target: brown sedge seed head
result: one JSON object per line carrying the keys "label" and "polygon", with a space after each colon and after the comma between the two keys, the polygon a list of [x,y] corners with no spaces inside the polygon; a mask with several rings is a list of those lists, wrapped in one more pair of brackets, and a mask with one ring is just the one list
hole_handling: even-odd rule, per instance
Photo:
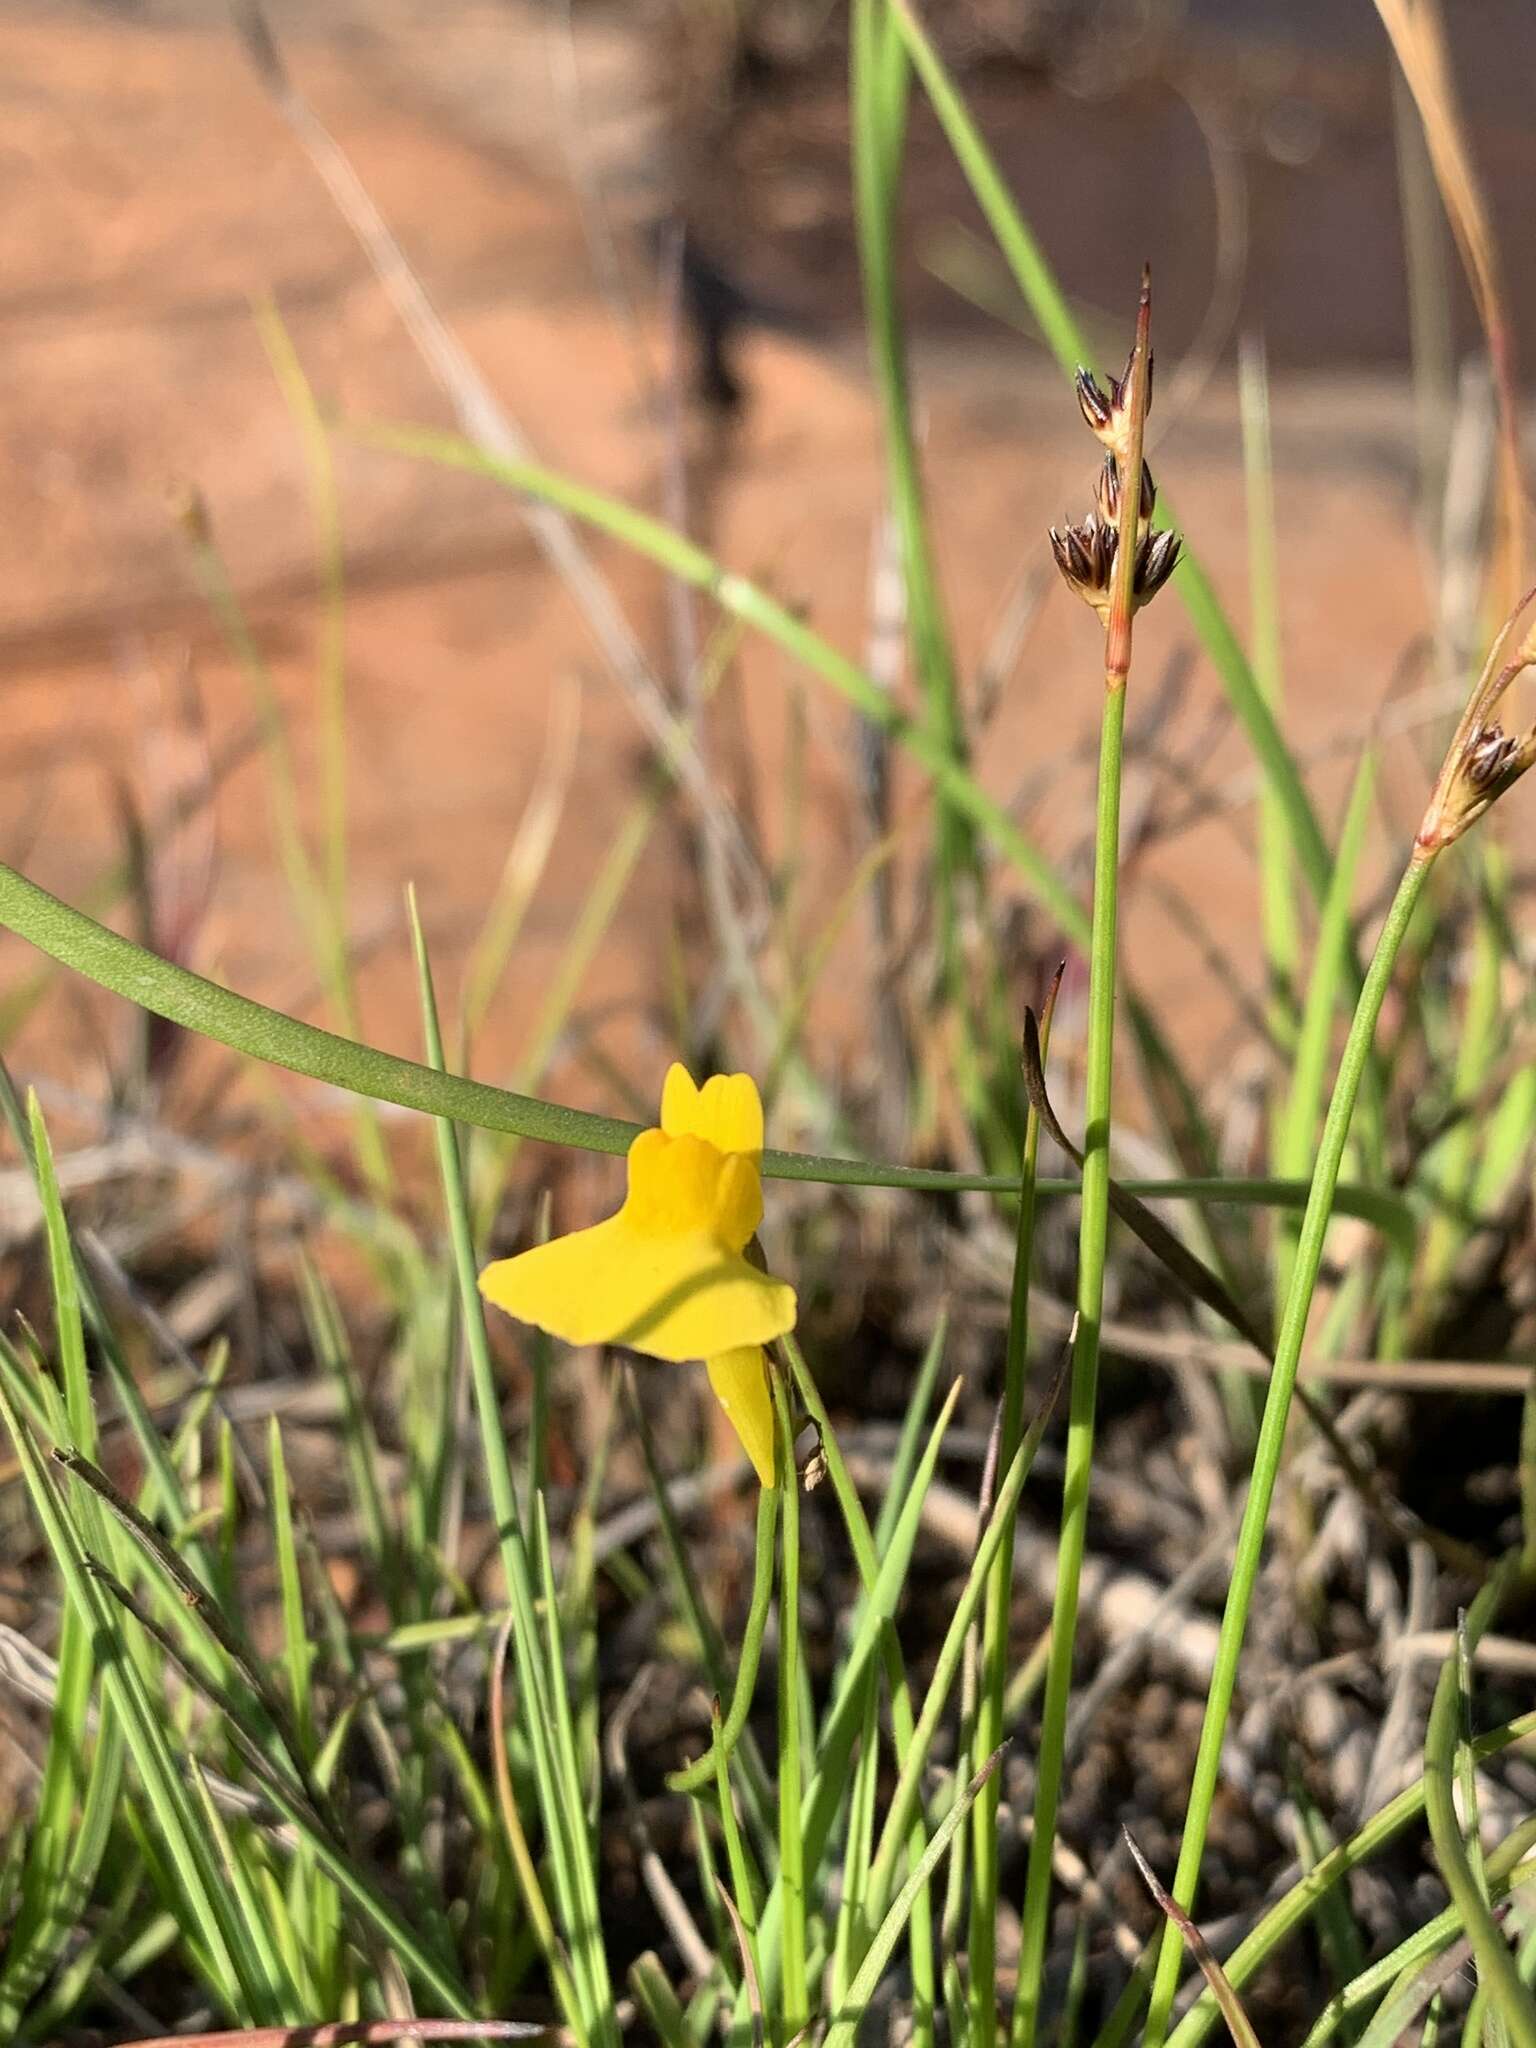
{"label": "brown sedge seed head", "polygon": [[[1118,526],[1121,501],[1120,465],[1114,453],[1106,452],[1096,489],[1096,504],[1100,519],[1108,524]],[[1155,504],[1156,489],[1149,466],[1143,462],[1141,473],[1141,488],[1138,509],[1138,521],[1143,529],[1150,518]]]}
{"label": "brown sedge seed head", "polygon": [[[1079,365],[1075,379],[1076,394],[1085,422],[1098,439],[1114,454],[1122,448],[1126,431],[1130,386],[1135,357],[1134,347],[1121,377],[1108,379],[1108,393],[1085,367]],[[1151,410],[1153,355],[1149,345],[1146,364],[1147,412]]]}
{"label": "brown sedge seed head", "polygon": [[1509,787],[1536,764],[1536,727],[1522,736],[1507,734],[1496,722],[1472,731],[1446,760],[1417,836],[1417,847],[1426,854],[1439,852],[1459,839]]}
{"label": "brown sedge seed head", "polygon": [[1446,754],[1416,836],[1416,857],[1430,859],[1462,836],[1510,786],[1536,764],[1536,725],[1522,734],[1507,734],[1496,714],[1512,685],[1536,664],[1536,630],[1519,639],[1520,624],[1536,599],[1535,587],[1515,605],[1496,638]]}
{"label": "brown sedge seed head", "polygon": [[[1066,583],[1105,620],[1108,616],[1114,565],[1118,549],[1117,525],[1091,512],[1081,523],[1049,528],[1049,538],[1058,569]],[[1144,535],[1137,546],[1131,601],[1136,609],[1151,601],[1169,579],[1179,559],[1181,544],[1178,534],[1170,529]]]}

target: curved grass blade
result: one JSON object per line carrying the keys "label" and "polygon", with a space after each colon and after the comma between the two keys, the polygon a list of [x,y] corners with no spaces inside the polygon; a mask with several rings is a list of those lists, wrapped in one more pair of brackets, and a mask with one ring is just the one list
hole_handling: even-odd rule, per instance
{"label": "curved grass blade", "polygon": [[1259,2039],[1234,1989],[1201,1931],[1160,1883],[1128,1827],[1122,1826],[1122,1836],[1152,1896],[1167,1919],[1177,1928],[1198,1964],[1227,2023],[1236,2048],[1260,2048]]}
{"label": "curved grass blade", "polygon": [[716,1716],[710,1749],[693,1763],[668,1775],[667,1783],[673,1791],[694,1791],[706,1784],[727,1763],[750,1713],[774,1581],[774,1544],[782,1487],[767,1487],[759,1489],[753,1587],[729,1709],[722,1720]]}
{"label": "curved grass blade", "polygon": [[[1219,1277],[1182,1243],[1171,1229],[1122,1184],[1109,1177],[1109,1206],[1188,1293],[1217,1313],[1261,1352],[1268,1350],[1262,1335]],[[1081,1169],[1084,1155],[1066,1133],[1049,1099],[1044,1076],[1039,1024],[1032,1009],[1026,1007],[1023,1038],[1023,1070],[1031,1107],[1055,1141]]]}
{"label": "curved grass blade", "polygon": [[[1463,1702],[1462,1665],[1456,1649],[1442,1668],[1428,1722],[1425,1741],[1425,1809],[1432,1842],[1443,1879],[1473,1947],[1481,1980],[1515,2048],[1536,2048],[1536,1998],[1522,1978],[1509,1945],[1490,1908],[1486,1888],[1467,1853],[1455,1799],[1458,1730]],[[1511,1560],[1480,1592],[1465,1620],[1465,1640],[1473,1645],[1494,1614],[1511,1575]]]}
{"label": "curved grass blade", "polygon": [[843,2010],[826,2034],[823,2048],[853,2048],[861,2019],[881,1980],[913,1905],[947,1851],[953,1837],[965,1821],[979,1793],[1005,1753],[1005,1744],[976,1773],[960,1798],[956,1800],[886,1914],[849,1989]]}
{"label": "curved grass blade", "polygon": [[[333,1034],[238,994],[139,947],[0,863],[0,923],[112,993],[239,1052],[323,1083],[460,1123],[615,1156],[625,1154],[641,1126],[500,1089]],[[1017,1176],[969,1174],[766,1149],[761,1167],[767,1177],[834,1185],[1016,1195]],[[1193,1179],[1121,1182],[1125,1192],[1286,1208],[1306,1205],[1308,1187],[1270,1178],[1235,1180]],[[1406,1203],[1379,1191],[1343,1184],[1336,1190],[1334,1209],[1411,1238],[1415,1223]],[[1075,1195],[1076,1181],[1041,1180],[1041,1198]]]}
{"label": "curved grass blade", "polygon": [[[1240,1990],[1316,1912],[1319,1900],[1350,1873],[1360,1868],[1425,1813],[1428,1782],[1427,1774],[1393,1798],[1350,1837],[1335,1848],[1269,1909],[1228,1958],[1224,1966],[1230,1982]],[[1200,2048],[1220,2018],[1219,2008],[1208,1994],[1194,2004],[1168,2036],[1167,2048]],[[1536,1712],[1528,1713],[1474,1740],[1473,1757],[1480,1762],[1536,1735]],[[1533,1843],[1533,1834],[1522,1826],[1489,1859],[1490,1881],[1505,1882]],[[1136,2014],[1131,2013],[1120,2033],[1101,2033],[1095,2048],[1111,2048],[1128,2036]],[[1449,1909],[1459,1925],[1459,1912]]]}

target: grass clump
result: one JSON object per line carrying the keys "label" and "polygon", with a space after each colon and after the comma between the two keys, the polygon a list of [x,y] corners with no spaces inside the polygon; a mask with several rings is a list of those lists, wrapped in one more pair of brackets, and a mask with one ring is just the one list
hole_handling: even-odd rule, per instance
{"label": "grass clump", "polygon": [[[646,2028],[670,2047],[862,2039],[1193,2048],[1211,2032],[1385,2041],[1450,2011],[1470,1960],[1465,2039],[1536,2045],[1528,1892],[1536,1807],[1517,1692],[1536,1553],[1536,1405],[1527,1389],[1505,1512],[1474,1515],[1394,1441],[1385,1414],[1442,1386],[1487,1248],[1524,1246],[1535,1119],[1512,863],[1480,821],[1536,760],[1536,734],[1500,723],[1536,652],[1524,605],[1495,634],[1392,888],[1362,910],[1382,786],[1367,748],[1332,840],[1285,734],[1265,370],[1249,350],[1241,379],[1256,624],[1248,657],[1186,535],[1152,526],[1150,281],[1144,277],[1126,374],[1106,384],[939,51],[906,0],[856,0],[849,85],[858,240],[904,607],[908,697],[674,527],[532,462],[450,350],[408,270],[390,275],[456,398],[463,433],[349,422],[352,438],[513,490],[629,662],[578,529],[603,532],[721,614],[676,700],[650,697],[655,750],[512,1091],[463,1073],[547,863],[571,742],[556,743],[447,1029],[414,897],[409,906],[422,1058],[363,1043],[348,935],[343,560],[329,430],[275,313],[261,329],[309,454],[324,575],[322,844],[309,846],[288,731],[204,515],[187,516],[195,568],[254,690],[282,863],[335,1030],[251,1002],[0,867],[0,921],[66,966],[192,1036],[345,1090],[357,1110],[341,1165],[300,1151],[307,1256],[252,1278],[247,1298],[281,1365],[188,1348],[154,1294],[68,1201],[39,1100],[0,1090],[40,1223],[0,1354],[12,1555],[53,1590],[3,1635],[5,1679],[44,1713],[0,1866],[0,2038],[286,2042],[547,2037],[603,2048]],[[901,177],[917,95],[929,104],[1103,453],[1094,512],[1049,536],[1058,568],[1101,622],[1104,683],[1088,900],[983,781],[927,510],[899,284]],[[1200,1089],[1118,956],[1129,894],[1120,836],[1135,614],[1167,585],[1180,599],[1256,760],[1265,1103],[1244,1173],[1226,1172]],[[709,779],[702,719],[741,631],[762,634],[855,712],[866,797],[905,759],[927,778],[911,853],[925,941],[872,975],[887,1101],[848,1100],[808,1031],[811,985],[890,859],[880,836],[813,947],[783,911],[792,879]],[[676,1050],[710,1075],[738,1058],[815,1150],[766,1150],[757,1084],[671,1070],[655,1128],[545,1100],[545,1070],[615,902],[657,820],[685,799],[710,905],[709,1002],[684,1000]],[[1435,44],[1385,7],[1493,328],[1499,285]],[[606,1224],[555,1232],[523,1202],[527,1142],[628,1159],[629,1197]],[[1039,1016],[1019,1003],[996,939],[1012,891],[1042,926]],[[699,1459],[698,1378],[624,1364],[698,1360],[746,1457]],[[1136,1176],[1114,1106],[1117,1065],[1153,1106],[1158,1172]],[[351,175],[265,48],[268,77],[341,195]],[[1122,1355],[1172,1365],[1181,1404],[1104,1385]],[[383,1117],[385,1103],[430,1117],[436,1189]],[[1076,1066],[1063,1049],[1066,974],[1087,988]],[[851,1268],[895,1313],[839,1319]],[[1264,1972],[1311,1935],[1300,2000]],[[386,269],[389,231],[353,191],[352,221]],[[864,1133],[896,1123],[911,1158],[862,1159]],[[361,1261],[364,1306],[335,1271],[338,1246]],[[490,1261],[504,1213],[520,1217],[513,1255]],[[1499,564],[1523,531],[1512,500],[1499,526]],[[1421,1730],[1411,1674],[1438,1671]],[[858,1238],[882,1202],[884,1260]],[[1471,1305],[1508,1332],[1496,1286]],[[1159,1440],[1181,1418],[1187,1472]]]}

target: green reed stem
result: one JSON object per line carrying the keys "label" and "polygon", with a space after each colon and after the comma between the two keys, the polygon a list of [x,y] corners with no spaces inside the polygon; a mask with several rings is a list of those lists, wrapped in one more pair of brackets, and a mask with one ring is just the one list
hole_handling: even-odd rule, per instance
{"label": "green reed stem", "polygon": [[1116,550],[1105,618],[1104,665],[1105,697],[1101,728],[1096,818],[1077,1295],[1062,1508],[1051,1638],[1037,1767],[1035,1803],[1022,1916],[1018,1985],[1010,2033],[1014,2048],[1034,2048],[1050,1910],[1055,1829],[1060,1797],[1094,1447],[1096,1402],[1109,1215],[1120,812],[1125,703],[1131,660],[1145,421],[1150,388],[1150,273],[1144,270],[1122,416],[1114,450],[1122,481]]}
{"label": "green reed stem", "polygon": [[783,1374],[773,1371],[781,1504],[781,1559],[779,1615],[778,1711],[779,1883],[783,1903],[781,1965],[782,2004],[775,2048],[792,2039],[809,2018],[806,1862],[801,1817],[802,1758],[801,1753],[799,1593],[800,1561],[799,1479],[794,1460],[794,1433]]}
{"label": "green reed stem", "polygon": [[[112,993],[230,1049],[340,1089],[472,1126],[611,1155],[624,1155],[642,1127],[625,1120],[581,1111],[496,1087],[392,1054],[295,1019],[165,960],[57,898],[0,862],[0,924]],[[1017,1175],[979,1175],[768,1149],[761,1155],[764,1177],[842,1185],[1017,1194]],[[1180,1180],[1124,1182],[1128,1191],[1143,1195],[1286,1208],[1300,1204],[1300,1184],[1269,1180]],[[1342,1188],[1338,1206],[1388,1232],[1411,1232],[1411,1216],[1400,1198],[1368,1188]],[[1040,1196],[1073,1195],[1073,1181],[1041,1180]]]}
{"label": "green reed stem", "polygon": [[[996,1927],[999,1879],[998,1813],[1002,1788],[995,1773],[981,1788],[972,1811],[972,1869],[969,1944],[971,2034],[979,2042],[996,2038]],[[1019,1200],[997,1462],[998,1473],[1006,1472],[1022,1437],[1028,1360],[1028,1301],[1034,1234],[1040,1119],[1032,1104],[1027,1115],[1021,1164]],[[981,1679],[971,1751],[973,1769],[978,1769],[1002,1741],[1009,1656],[1016,1514],[1009,1513],[985,1598]],[[1042,1022],[1041,1057],[1046,1057],[1051,1003]]]}
{"label": "green reed stem", "polygon": [[[1095,357],[1041,247],[1018,208],[978,126],[910,0],[886,0],[927,97],[1001,253],[1053,356],[1067,378]],[[1300,771],[1202,563],[1186,543],[1173,583],[1287,821],[1296,860],[1314,896],[1322,898],[1331,868],[1327,846]],[[1171,524],[1178,524],[1172,505],[1162,493],[1158,503]]]}
{"label": "green reed stem", "polygon": [[[1221,1750],[1230,1711],[1240,1653],[1262,1553],[1265,1529],[1281,1458],[1292,1394],[1333,1205],[1333,1195],[1356,1101],[1382,1004],[1405,936],[1434,858],[1416,851],[1403,874],[1372,956],[1337,1072],[1297,1244],[1235,1556],[1189,1799],[1172,1896],[1187,1912],[1192,1907],[1219,1774]],[[1143,2048],[1162,2048],[1182,1961],[1182,1937],[1172,1924],[1164,1931],[1152,1990]]]}
{"label": "green reed stem", "polygon": [[722,1720],[717,1716],[713,1723],[711,1749],[692,1764],[669,1774],[667,1783],[673,1791],[697,1791],[709,1783],[728,1760],[746,1723],[752,1704],[773,1589],[775,1541],[782,1488],[777,1486],[759,1489],[753,1588],[729,1710]]}
{"label": "green reed stem", "polygon": [[[875,379],[882,410],[889,495],[898,532],[914,667],[934,741],[957,766],[966,766],[966,739],[952,649],[940,598],[928,533],[898,281],[897,223],[910,82],[910,65],[885,0],[853,0],[850,40],[850,101],[853,115],[852,156],[860,262]],[[950,995],[964,998],[956,885],[976,861],[973,824],[941,793],[935,821],[934,912],[944,981]],[[962,1031],[969,1028],[964,1000],[958,1005]]]}
{"label": "green reed stem", "polygon": [[[1315,1914],[1323,1897],[1416,1821],[1425,1809],[1427,1785],[1422,1776],[1369,1818],[1355,1834],[1337,1846],[1265,1913],[1223,1964],[1233,1988],[1241,1990]],[[1190,2007],[1169,2039],[1168,2048],[1198,2048],[1220,2024],[1220,2011],[1208,1990]],[[1536,1734],[1536,1713],[1529,1713],[1478,1738],[1471,1745],[1474,1758],[1481,1762]],[[1489,1878],[1502,1881],[1530,1846],[1519,1829],[1489,1860]],[[1096,2038],[1093,2048],[1113,2048],[1130,2035],[1131,2020],[1113,2034],[1106,2028]]]}
{"label": "green reed stem", "polygon": [[[1536,2048],[1536,1999],[1522,1978],[1507,1939],[1490,1910],[1486,1880],[1473,1865],[1463,1841],[1463,1821],[1457,1811],[1455,1788],[1461,1677],[1455,1645],[1440,1674],[1428,1722],[1425,1743],[1425,1810],[1439,1870],[1473,1948],[1481,1989],[1491,1999],[1515,2048]],[[1467,1644],[1475,1645],[1508,1588],[1516,1558],[1511,1556],[1475,1598],[1465,1620]],[[1470,1833],[1476,1826],[1471,1813],[1466,1823]]]}
{"label": "green reed stem", "polygon": [[[1053,1847],[1063,1771],[1065,1738],[1089,1501],[1109,1213],[1109,1147],[1112,1091],[1120,797],[1126,690],[1122,687],[1107,691],[1101,729],[1095,855],[1077,1307],[1079,1319],[1073,1353],[1061,1523],[1050,1652],[1037,1765],[1036,1793],[1023,1908],[1017,1993],[1010,2037],[1014,2048],[1033,2048],[1050,1908]],[[1137,487],[1132,483],[1126,495],[1134,503]]]}

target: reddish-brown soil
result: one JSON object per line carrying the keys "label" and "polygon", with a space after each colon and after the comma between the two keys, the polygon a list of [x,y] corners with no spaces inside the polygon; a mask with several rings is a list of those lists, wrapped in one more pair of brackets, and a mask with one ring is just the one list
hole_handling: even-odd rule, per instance
{"label": "reddish-brown soil", "polygon": [[[301,783],[316,788],[321,612],[302,443],[262,350],[251,302],[274,299],[321,400],[348,418],[446,421],[447,409],[315,173],[214,9],[7,8],[0,17],[8,203],[0,215],[7,382],[0,396],[0,651],[8,712],[3,850],[65,897],[85,901],[122,849],[122,785],[151,813],[187,762],[174,707],[189,676],[216,755],[252,727],[251,694],[193,587],[173,501],[197,487],[289,713]],[[540,9],[466,5],[275,11],[294,76],[342,144],[467,351],[547,463],[653,510],[666,510],[667,428],[649,365],[666,357],[665,321],[631,225],[681,180],[717,248],[732,219],[767,224],[740,257],[750,280],[808,316],[809,337],[754,336],[743,355],[752,400],[712,462],[695,466],[691,523],[727,564],[760,577],[848,651],[865,643],[872,534],[883,503],[876,416],[860,333],[835,78],[745,115],[713,192],[676,134],[643,28],[577,10],[589,214],[574,201],[561,148],[571,132]],[[1177,373],[1213,288],[1205,147],[1179,93],[1221,108],[1253,206],[1241,298],[1285,358],[1275,397],[1289,731],[1309,750],[1363,733],[1429,618],[1425,559],[1411,535],[1413,415],[1396,350],[1404,316],[1384,53],[1372,40],[1321,56],[1230,60],[1099,103],[987,71],[976,89],[1049,244],[1091,301],[1128,306],[1141,253],[1166,281],[1157,469],[1226,603],[1245,621],[1247,572],[1234,380]],[[352,900],[367,1035],[400,1051],[417,1045],[401,890],[417,883],[443,983],[451,992],[534,780],[555,693],[581,681],[581,744],[553,859],[479,1056],[487,1078],[508,1073],[646,759],[640,726],[510,500],[489,484],[369,451],[336,441],[346,546]],[[1042,569],[1046,521],[1086,507],[1093,451],[1040,352],[915,269],[916,363],[944,588],[963,668],[973,674],[1016,579]],[[1228,723],[1198,747],[1197,777],[1236,807],[1161,844],[1138,866],[1126,931],[1130,964],[1190,1049],[1225,1045],[1232,1006],[1158,891],[1179,891],[1206,937],[1252,971],[1255,901],[1248,756]],[[1090,617],[1050,586],[1008,674],[978,758],[993,791],[1030,790],[1029,824],[1080,880],[1098,688]],[[274,855],[269,772],[257,753],[226,773],[216,807],[213,887],[191,956],[203,971],[278,1004],[313,1003],[312,975]],[[791,707],[809,724],[810,903],[829,902],[862,842],[848,795],[849,712],[765,643],[745,641],[732,677],[769,844],[778,836]],[[665,831],[643,858],[581,994],[615,1044],[660,1058],[673,931],[693,888]],[[597,541],[591,555],[663,673],[671,659],[669,592],[653,569]],[[920,122],[914,252],[950,261],[961,189]],[[1221,700],[1207,663],[1195,656],[1181,710],[1144,739],[1129,791],[1132,820],[1158,787],[1155,752],[1199,734]],[[1488,163],[1502,210],[1536,161],[1481,49]],[[27,1035],[26,1062],[59,1070],[102,1043],[58,990]],[[1195,645],[1177,599],[1164,600],[1138,631],[1137,698]],[[593,179],[602,184],[639,314],[629,328],[591,253]],[[1387,785],[1405,825],[1424,781],[1414,746],[1393,743]],[[1348,759],[1315,774],[1324,813],[1335,815]],[[1536,284],[1525,242],[1509,250],[1516,302]],[[607,1108],[599,1081],[566,1070],[555,1085]],[[33,963],[4,941],[7,981]],[[851,1022],[833,993],[827,1028]]]}

